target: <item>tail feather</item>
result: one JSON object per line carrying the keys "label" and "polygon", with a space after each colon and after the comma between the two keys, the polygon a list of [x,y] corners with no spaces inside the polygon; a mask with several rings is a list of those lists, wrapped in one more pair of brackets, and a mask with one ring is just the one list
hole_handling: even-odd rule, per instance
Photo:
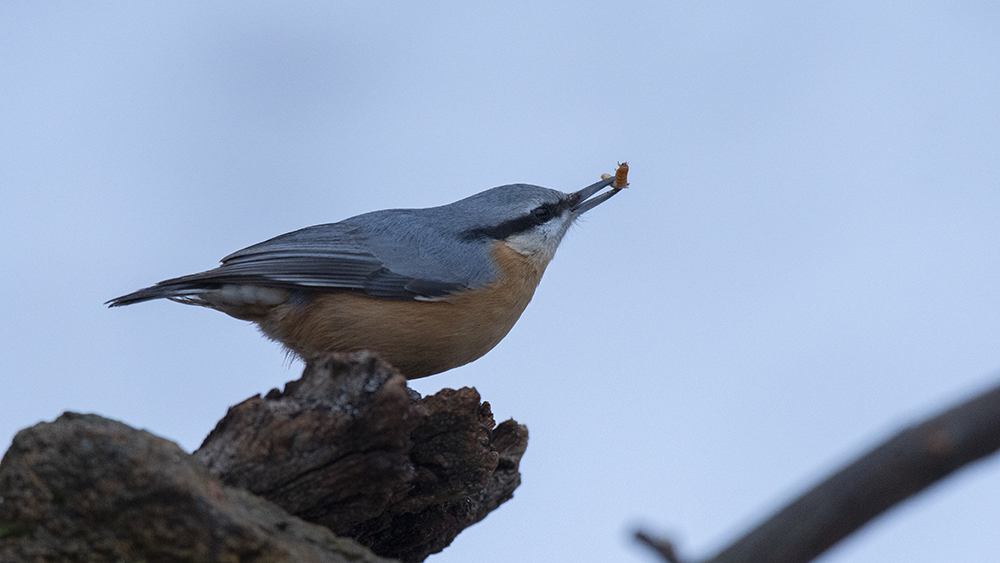
{"label": "tail feather", "polygon": [[161,298],[184,300],[189,299],[207,290],[217,286],[219,284],[212,284],[185,282],[181,283],[166,281],[110,300],[104,303],[110,307],[119,307]]}

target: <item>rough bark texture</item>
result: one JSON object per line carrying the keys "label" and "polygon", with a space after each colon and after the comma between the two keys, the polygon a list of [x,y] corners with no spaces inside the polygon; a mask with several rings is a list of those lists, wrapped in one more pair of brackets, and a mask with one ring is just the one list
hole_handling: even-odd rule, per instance
{"label": "rough bark texture", "polygon": [[67,413],[51,423],[42,423],[18,433],[0,465],[0,561],[7,562],[239,562],[384,562],[350,539],[338,538],[327,529],[297,519],[276,506],[244,491],[222,485],[203,465],[172,442],[99,416]]}
{"label": "rough bark texture", "polygon": [[474,389],[444,390],[425,399],[407,388],[404,377],[377,358],[362,352],[357,354],[332,354],[309,363],[301,379],[287,384],[283,392],[274,390],[262,398],[254,397],[232,407],[195,454],[227,484],[246,489],[269,500],[302,518],[327,527],[338,534],[356,538],[377,554],[417,562],[447,546],[462,529],[478,521],[509,498],[520,482],[518,465],[527,445],[527,429],[511,420],[494,427],[493,414]]}
{"label": "rough bark texture", "polygon": [[302,378],[262,398],[257,396],[231,408],[195,455],[186,454],[172,442],[95,415],[65,414],[52,423],[42,423],[18,433],[0,465],[0,562],[370,562],[389,561],[373,554],[417,562],[447,546],[462,529],[476,522],[511,497],[520,480],[518,465],[527,445],[527,429],[511,420],[495,427],[490,409],[474,389],[445,390],[425,399],[407,388],[405,379],[393,368],[366,353],[327,356],[307,365]]}

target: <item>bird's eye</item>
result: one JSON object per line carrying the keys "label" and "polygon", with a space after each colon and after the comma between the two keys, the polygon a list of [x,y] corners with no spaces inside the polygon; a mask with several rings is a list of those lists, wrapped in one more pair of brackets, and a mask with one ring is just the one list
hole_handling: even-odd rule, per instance
{"label": "bird's eye", "polygon": [[552,212],[549,208],[545,206],[541,206],[534,209],[532,212],[533,217],[540,223],[543,223],[549,220],[552,216]]}

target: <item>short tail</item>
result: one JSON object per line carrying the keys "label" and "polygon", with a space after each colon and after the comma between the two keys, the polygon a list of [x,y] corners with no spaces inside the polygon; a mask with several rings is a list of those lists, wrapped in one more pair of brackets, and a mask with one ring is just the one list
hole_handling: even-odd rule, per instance
{"label": "short tail", "polygon": [[178,282],[169,280],[110,300],[104,303],[110,307],[119,307],[161,298],[165,298],[183,302],[198,303],[197,297],[206,291],[218,287],[218,284],[210,284],[194,282]]}

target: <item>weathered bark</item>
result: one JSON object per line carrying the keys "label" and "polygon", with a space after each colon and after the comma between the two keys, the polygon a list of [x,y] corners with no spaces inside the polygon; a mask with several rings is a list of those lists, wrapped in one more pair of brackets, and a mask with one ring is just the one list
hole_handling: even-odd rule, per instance
{"label": "weathered bark", "polygon": [[[368,353],[326,356],[308,365],[302,378],[262,397],[253,397],[231,408],[193,456],[171,442],[95,415],[64,414],[58,420],[21,431],[0,463],[0,561],[51,562],[61,561],[234,562],[238,561],[295,562],[386,561],[373,553],[416,562],[446,547],[462,529],[476,522],[511,497],[520,480],[518,465],[527,445],[527,429],[511,420],[495,426],[489,406],[474,389],[445,390],[424,399],[408,388],[402,375]],[[336,535],[355,537],[371,550]]]}
{"label": "weathered bark", "polygon": [[242,490],[222,485],[203,465],[172,442],[99,416],[67,413],[51,423],[41,423],[18,433],[0,465],[0,561],[7,562],[196,562],[385,562],[350,539],[339,538],[325,528],[299,520],[271,503]]}
{"label": "weathered bark", "polygon": [[373,356],[363,352],[356,354],[331,354],[309,363],[301,379],[287,384],[283,393],[274,390],[262,398],[254,397],[232,407],[195,454],[227,484],[244,488],[273,502],[308,521],[324,525],[340,535],[356,538],[377,554],[417,562],[447,546],[462,529],[478,521],[509,498],[520,482],[518,465],[527,445],[527,429],[511,420],[494,427],[493,414],[474,389],[445,390],[424,399],[407,387],[403,376]]}

